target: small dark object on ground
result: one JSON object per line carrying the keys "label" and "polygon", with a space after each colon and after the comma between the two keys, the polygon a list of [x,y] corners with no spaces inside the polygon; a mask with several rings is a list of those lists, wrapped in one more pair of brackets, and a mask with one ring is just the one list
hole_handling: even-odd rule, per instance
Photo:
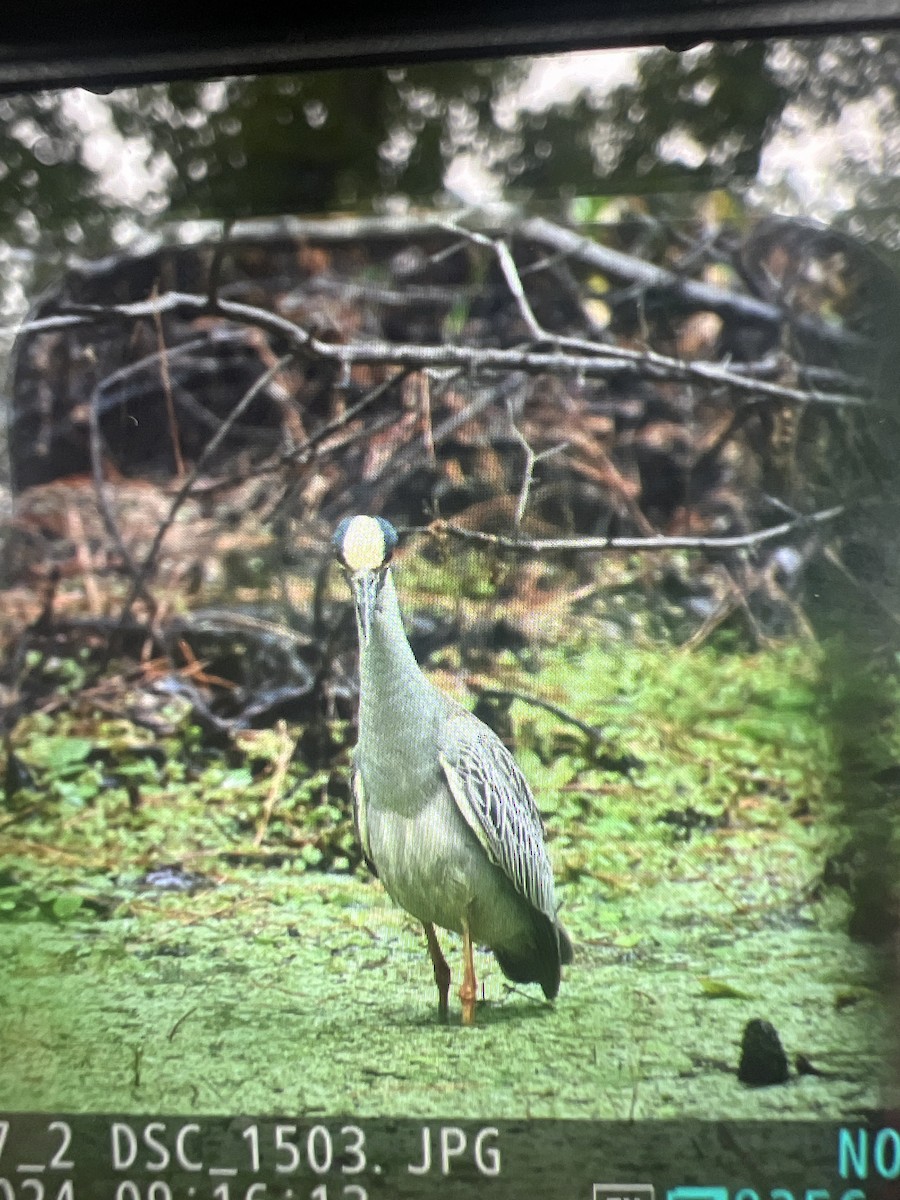
{"label": "small dark object on ground", "polygon": [[166,891],[187,892],[192,893],[197,890],[211,886],[211,881],[205,876],[199,873],[188,871],[176,864],[172,864],[151,869],[142,876],[137,882],[138,887]]}
{"label": "small dark object on ground", "polygon": [[759,1018],[754,1018],[747,1022],[743,1033],[738,1075],[740,1081],[751,1086],[768,1086],[786,1082],[789,1076],[788,1060],[777,1032],[772,1024]]}

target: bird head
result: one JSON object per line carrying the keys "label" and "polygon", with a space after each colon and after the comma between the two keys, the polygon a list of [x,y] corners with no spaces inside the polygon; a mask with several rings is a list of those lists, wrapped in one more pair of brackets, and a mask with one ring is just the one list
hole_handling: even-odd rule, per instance
{"label": "bird head", "polygon": [[379,598],[393,552],[398,542],[398,535],[394,527],[384,518],[359,515],[343,519],[333,534],[332,545],[349,582],[355,603],[361,642],[368,639]]}

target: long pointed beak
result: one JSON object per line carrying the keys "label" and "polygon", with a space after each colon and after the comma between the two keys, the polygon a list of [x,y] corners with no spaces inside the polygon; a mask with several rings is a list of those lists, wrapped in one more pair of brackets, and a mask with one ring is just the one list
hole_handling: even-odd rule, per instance
{"label": "long pointed beak", "polygon": [[384,578],[384,571],[361,570],[350,574],[350,584],[356,608],[358,627],[361,644],[369,639],[378,597]]}

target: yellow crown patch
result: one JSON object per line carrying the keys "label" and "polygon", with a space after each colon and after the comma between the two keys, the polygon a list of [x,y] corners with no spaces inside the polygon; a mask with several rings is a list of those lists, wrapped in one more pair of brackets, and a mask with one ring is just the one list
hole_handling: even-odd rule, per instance
{"label": "yellow crown patch", "polygon": [[368,516],[362,515],[353,518],[349,521],[341,543],[340,552],[344,563],[351,571],[375,570],[383,566],[389,555],[385,532],[378,520]]}

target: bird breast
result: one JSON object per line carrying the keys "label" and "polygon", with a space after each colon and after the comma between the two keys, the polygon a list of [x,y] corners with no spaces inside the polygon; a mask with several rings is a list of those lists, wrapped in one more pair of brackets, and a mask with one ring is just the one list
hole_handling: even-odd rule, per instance
{"label": "bird breast", "polygon": [[492,864],[441,783],[433,780],[430,793],[419,793],[416,802],[393,791],[393,804],[383,803],[371,791],[363,769],[363,785],[366,797],[368,835],[372,858],[383,885],[393,901],[420,920],[461,934],[463,916],[467,914],[474,939],[493,947],[517,944],[523,925],[523,903],[500,870]]}

